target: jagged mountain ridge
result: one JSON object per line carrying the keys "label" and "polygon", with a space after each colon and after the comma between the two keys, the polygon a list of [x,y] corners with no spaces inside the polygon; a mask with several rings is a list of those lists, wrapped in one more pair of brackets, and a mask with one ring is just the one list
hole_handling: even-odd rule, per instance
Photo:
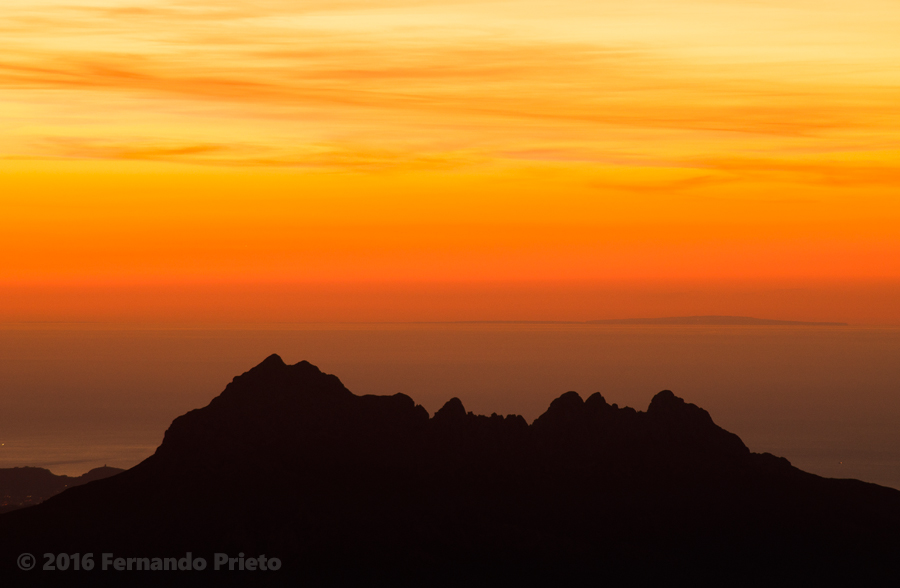
{"label": "jagged mountain ridge", "polygon": [[[837,562],[865,563],[871,571],[898,543],[900,492],[853,480],[828,480],[797,470],[782,458],[751,453],[738,437],[718,427],[707,412],[665,391],[656,395],[645,412],[610,405],[597,393],[584,400],[572,391],[561,396],[530,426],[521,416],[475,416],[452,398],[432,418],[408,396],[358,396],[308,362],[288,365],[274,355],[230,383],[209,405],[176,418],[155,454],[128,472],[66,492],[38,506],[0,517],[0,535],[8,552],[73,549],[161,555],[220,551],[270,554],[286,561],[278,578],[327,580],[337,569],[350,580],[378,574],[399,583],[410,577],[428,581],[448,572],[461,581],[490,576],[534,578],[542,574],[637,573],[652,579],[669,569],[693,573],[771,575],[787,566],[800,574],[833,569]],[[739,565],[749,557],[756,562],[752,569]]]}

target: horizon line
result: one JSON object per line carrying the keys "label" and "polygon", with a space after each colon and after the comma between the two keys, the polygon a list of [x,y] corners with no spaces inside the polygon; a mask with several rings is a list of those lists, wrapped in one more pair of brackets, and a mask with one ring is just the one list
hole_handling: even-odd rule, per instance
{"label": "horizon line", "polygon": [[[8,326],[21,325],[25,326],[58,325],[67,325],[102,326],[106,325],[156,327],[173,327],[190,328],[194,326],[265,325],[300,325],[311,324],[324,325],[328,324],[347,325],[370,324],[511,324],[557,325],[664,326],[855,326],[850,323],[838,321],[805,321],[761,318],[738,315],[680,315],[676,316],[575,320],[486,319],[448,320],[382,320],[346,321],[329,320],[323,321],[208,321],[194,322],[184,321],[96,320],[92,321],[72,320],[0,321],[0,325]],[[889,324],[873,324],[861,326],[898,326]]]}

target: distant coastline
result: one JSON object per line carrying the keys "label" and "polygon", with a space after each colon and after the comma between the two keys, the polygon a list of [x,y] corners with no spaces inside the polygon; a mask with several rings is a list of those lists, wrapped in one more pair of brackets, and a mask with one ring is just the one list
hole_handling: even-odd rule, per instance
{"label": "distant coastline", "polygon": [[729,326],[815,326],[850,326],[846,322],[812,322],[779,320],[737,316],[729,316],[709,315],[707,316],[694,316],[647,318],[614,319],[585,321],[589,324],[622,325],[706,325]]}
{"label": "distant coastline", "polygon": [[609,319],[582,321],[531,321],[527,320],[493,321],[489,320],[475,321],[448,321],[453,324],[559,324],[624,325],[645,325],[658,326],[662,325],[679,326],[688,326],[692,325],[709,326],[849,326],[849,323],[841,322],[816,322],[764,319],[740,316],[704,315],[702,316],[691,316],[643,318]]}

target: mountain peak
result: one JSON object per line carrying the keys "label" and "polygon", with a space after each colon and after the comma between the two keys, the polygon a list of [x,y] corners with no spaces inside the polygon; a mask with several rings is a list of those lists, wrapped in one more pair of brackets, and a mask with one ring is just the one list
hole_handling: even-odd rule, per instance
{"label": "mountain peak", "polygon": [[342,385],[336,376],[325,374],[314,365],[304,360],[292,365],[286,364],[278,354],[272,354],[248,371],[236,377],[219,398],[234,396],[235,390],[254,390],[254,397],[258,397],[260,392],[267,394],[276,393],[280,395],[286,393],[288,389],[297,391],[314,388],[344,389]]}
{"label": "mountain peak", "polygon": [[663,390],[654,396],[647,410],[647,415],[653,418],[680,424],[693,430],[695,434],[700,431],[705,430],[711,427],[718,429],[707,411],[694,404],[688,403],[669,390]]}
{"label": "mountain peak", "polygon": [[443,407],[436,412],[433,418],[437,421],[456,421],[466,417],[466,411],[463,404],[459,398],[453,397],[444,404]]}
{"label": "mountain peak", "polygon": [[697,424],[712,424],[712,419],[707,411],[693,404],[686,402],[669,390],[663,390],[654,396],[647,410],[647,413],[654,416],[686,418]]}
{"label": "mountain peak", "polygon": [[585,409],[585,402],[577,392],[570,391],[563,394],[551,402],[547,410],[533,422],[539,428],[544,428],[548,427],[565,429],[574,425],[575,423],[582,424],[587,416],[587,412]]}
{"label": "mountain peak", "polygon": [[688,403],[669,390],[663,390],[654,396],[646,412],[647,416],[657,423],[659,435],[666,439],[665,444],[670,450],[678,450],[693,457],[716,455],[728,459],[749,454],[749,450],[738,436],[717,426],[708,412],[695,404]]}
{"label": "mountain peak", "polygon": [[670,390],[662,390],[653,397],[649,406],[647,412],[656,412],[674,410],[678,410],[686,404],[684,400],[677,396]]}
{"label": "mountain peak", "polygon": [[242,374],[234,378],[232,382],[236,382],[247,379],[249,377],[252,379],[260,377],[265,378],[270,378],[284,371],[288,366],[278,354],[271,354],[258,364]]}
{"label": "mountain peak", "polygon": [[277,354],[272,354],[262,361],[257,367],[270,366],[268,365],[277,366],[282,366],[286,365],[282,358]]}

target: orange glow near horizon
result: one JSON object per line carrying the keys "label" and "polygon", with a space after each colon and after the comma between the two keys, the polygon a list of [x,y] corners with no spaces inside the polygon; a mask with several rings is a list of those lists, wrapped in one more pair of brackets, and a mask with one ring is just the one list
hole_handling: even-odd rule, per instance
{"label": "orange glow near horizon", "polygon": [[900,323],[900,166],[900,73],[899,10],[888,0],[765,3],[643,0],[631,3],[527,2],[315,2],[227,0],[10,0],[0,30],[0,321],[57,320],[384,320],[564,320],[684,314],[763,314],[771,318]]}

